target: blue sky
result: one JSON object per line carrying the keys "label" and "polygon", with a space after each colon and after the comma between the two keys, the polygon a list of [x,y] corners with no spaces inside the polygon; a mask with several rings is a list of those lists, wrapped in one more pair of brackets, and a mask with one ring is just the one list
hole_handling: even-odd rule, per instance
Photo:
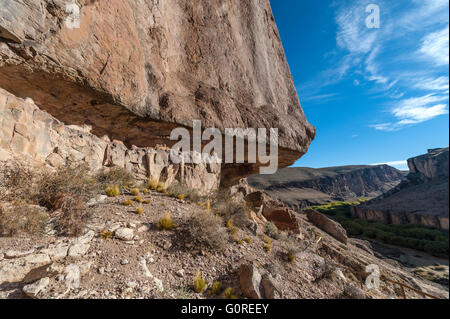
{"label": "blue sky", "polygon": [[[271,0],[271,4],[302,106],[307,118],[317,129],[317,137],[306,154],[294,166],[322,167],[329,166],[388,163],[398,168],[406,169],[405,160],[426,152],[428,148],[447,147],[449,143],[449,120],[448,116],[449,98],[449,29],[448,0],[345,1],[309,0]],[[380,11],[380,28],[367,28],[366,20],[372,12],[365,12],[368,4],[376,4]]]}

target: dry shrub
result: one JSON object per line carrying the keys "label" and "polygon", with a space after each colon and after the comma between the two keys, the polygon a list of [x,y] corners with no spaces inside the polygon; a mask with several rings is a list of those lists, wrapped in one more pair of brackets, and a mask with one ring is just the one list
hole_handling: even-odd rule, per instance
{"label": "dry shrub", "polygon": [[[56,217],[56,221],[59,231],[68,235],[76,235],[80,233],[88,217],[86,202],[96,194],[98,190],[95,180],[89,179],[89,166],[85,164],[74,166],[62,166],[53,171],[34,171],[17,161],[14,166],[3,168],[1,174],[3,183],[9,190],[4,198],[8,201],[14,201],[12,211],[18,216],[13,216],[7,213],[8,218],[2,217],[6,222],[3,228],[23,230],[27,232],[38,232],[41,227],[43,216],[39,208],[33,208],[25,203],[40,205],[55,213],[52,217]],[[17,204],[18,200],[25,204]]]}
{"label": "dry shrub", "polygon": [[5,201],[28,200],[35,192],[35,188],[33,183],[36,178],[36,174],[28,167],[24,164],[17,160],[14,164],[2,167],[0,174],[0,198]]}
{"label": "dry shrub", "polygon": [[111,185],[117,185],[120,187],[130,187],[134,186],[136,182],[134,176],[127,170],[123,168],[117,167],[110,168],[104,168],[95,175],[95,179],[99,185],[104,187]]}
{"label": "dry shrub", "polygon": [[183,184],[178,183],[174,183],[168,187],[167,191],[170,196],[183,200],[189,200],[193,202],[199,201],[200,197],[200,196],[196,190],[192,189],[187,186]]}
{"label": "dry shrub", "polygon": [[213,205],[219,216],[220,216],[225,220],[232,220],[234,225],[240,228],[246,227],[249,222],[249,216],[247,208],[244,203],[238,201],[231,196],[227,193],[221,191],[216,194],[213,199]]}
{"label": "dry shrub", "polygon": [[22,233],[35,234],[43,232],[46,222],[48,219],[48,213],[42,208],[34,205],[30,205],[25,203],[16,201],[6,207],[0,206],[0,235],[5,236],[10,236]]}
{"label": "dry shrub", "polygon": [[279,239],[280,237],[279,231],[275,224],[273,222],[269,222],[264,225],[264,233],[268,235],[270,237],[274,239]]}
{"label": "dry shrub", "polygon": [[57,227],[60,233],[70,236],[76,236],[81,234],[89,217],[89,212],[88,212],[86,203],[83,197],[75,195],[62,195],[56,202],[55,206],[56,210],[53,215],[57,218]]}
{"label": "dry shrub", "polygon": [[89,174],[89,166],[86,164],[82,164],[77,166],[64,166],[60,167],[54,172],[44,172],[39,175],[36,182],[36,190],[35,201],[40,205],[52,210],[52,211],[58,209],[59,201],[63,196],[68,195],[75,197],[77,202],[85,201],[86,203],[98,190],[97,185],[88,178]]}
{"label": "dry shrub", "polygon": [[299,251],[298,247],[294,244],[290,243],[287,243],[285,246],[286,255],[289,262],[295,262],[296,260],[296,256]]}
{"label": "dry shrub", "polygon": [[219,249],[225,246],[227,241],[228,237],[226,230],[222,225],[223,222],[221,218],[208,211],[202,210],[194,213],[191,217],[189,228],[190,235],[196,240],[202,244],[206,245],[213,249]]}

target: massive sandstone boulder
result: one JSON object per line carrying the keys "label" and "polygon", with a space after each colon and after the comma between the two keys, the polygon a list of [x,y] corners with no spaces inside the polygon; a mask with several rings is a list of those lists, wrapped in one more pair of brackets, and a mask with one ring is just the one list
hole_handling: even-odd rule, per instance
{"label": "massive sandstone boulder", "polygon": [[[69,28],[65,21],[72,18],[66,11],[67,0],[0,0],[0,87],[21,98],[32,97],[36,105],[67,125],[90,126],[94,135],[120,141],[128,147],[155,147],[159,144],[171,145],[168,136],[173,128],[181,125],[190,128],[194,119],[201,119],[203,127],[218,127],[223,133],[225,128],[279,128],[279,157],[280,167],[288,166],[305,153],[315,134],[315,129],[307,122],[299,102],[268,0],[208,0],[190,1],[168,0],[77,0],[81,18],[79,28]],[[241,177],[257,171],[258,164],[223,166],[222,183],[231,184]]]}

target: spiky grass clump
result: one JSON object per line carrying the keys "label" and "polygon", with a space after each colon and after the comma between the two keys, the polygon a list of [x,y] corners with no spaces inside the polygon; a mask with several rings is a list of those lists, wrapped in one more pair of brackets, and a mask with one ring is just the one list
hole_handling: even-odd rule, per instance
{"label": "spiky grass clump", "polygon": [[124,206],[132,206],[133,205],[133,201],[131,200],[127,200],[122,203]]}
{"label": "spiky grass clump", "polygon": [[177,226],[172,219],[170,210],[169,211],[165,213],[163,217],[159,220],[157,225],[158,229],[167,231],[174,230]]}
{"label": "spiky grass clump", "polygon": [[230,287],[226,289],[225,288],[224,294],[224,298],[227,299],[237,299],[237,297],[234,292],[234,289]]}
{"label": "spiky grass clump", "polygon": [[105,192],[108,197],[116,197],[120,195],[120,189],[118,185],[111,185],[113,186],[108,186],[105,188]]}
{"label": "spiky grass clump", "polygon": [[142,202],[145,204],[150,204],[151,202],[151,200],[149,199],[147,199]]}
{"label": "spiky grass clump", "polygon": [[113,232],[108,230],[104,230],[100,232],[100,238],[101,238],[105,240],[111,239],[113,236]]}
{"label": "spiky grass clump", "polygon": [[141,207],[143,206],[139,206],[136,210],[137,214],[142,215],[144,212],[143,208]]}
{"label": "spiky grass clump", "polygon": [[206,286],[206,282],[202,277],[200,270],[199,271],[198,269],[197,274],[194,280],[194,285],[193,285],[195,293],[201,293],[205,290]]}
{"label": "spiky grass clump", "polygon": [[143,198],[140,196],[135,196],[133,200],[136,202],[141,203],[143,202]]}
{"label": "spiky grass clump", "polygon": [[273,243],[271,239],[266,235],[265,234],[263,239],[264,241],[264,249],[267,251],[265,252],[270,252],[272,247],[272,243]]}
{"label": "spiky grass clump", "polygon": [[252,241],[250,237],[248,236],[247,235],[244,239],[244,241],[248,244],[252,244]]}
{"label": "spiky grass clump", "polygon": [[185,200],[185,195],[183,194],[181,194],[176,197],[180,200]]}
{"label": "spiky grass clump", "polygon": [[140,190],[138,188],[134,188],[130,190],[130,194],[134,196],[138,196],[140,194]]}
{"label": "spiky grass clump", "polygon": [[222,283],[218,281],[215,281],[212,285],[211,290],[212,294],[217,295],[219,295],[221,293],[222,289]]}
{"label": "spiky grass clump", "polygon": [[233,223],[232,219],[229,219],[226,224],[226,226],[228,229],[231,235],[234,236],[237,234],[238,230],[233,224]]}
{"label": "spiky grass clump", "polygon": [[161,182],[159,183],[158,184],[158,185],[156,189],[157,192],[162,193],[167,193],[167,189],[165,188],[165,184]]}
{"label": "spiky grass clump", "polygon": [[147,184],[147,188],[152,190],[156,190],[158,186],[158,181],[156,179],[152,178],[148,180]]}

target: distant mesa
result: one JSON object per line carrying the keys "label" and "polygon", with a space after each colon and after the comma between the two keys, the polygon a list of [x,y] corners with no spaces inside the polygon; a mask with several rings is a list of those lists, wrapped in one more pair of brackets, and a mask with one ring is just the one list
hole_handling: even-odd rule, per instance
{"label": "distant mesa", "polygon": [[280,169],[276,174],[270,175],[253,175],[248,177],[248,182],[252,187],[264,190],[273,197],[277,198],[294,209],[299,210],[305,209],[306,207],[325,204],[334,201],[356,201],[362,198],[372,198],[377,197],[400,184],[406,178],[406,173],[387,165],[379,165],[375,166],[363,165],[358,166],[346,166],[322,168],[317,169],[305,167],[296,167]]}

